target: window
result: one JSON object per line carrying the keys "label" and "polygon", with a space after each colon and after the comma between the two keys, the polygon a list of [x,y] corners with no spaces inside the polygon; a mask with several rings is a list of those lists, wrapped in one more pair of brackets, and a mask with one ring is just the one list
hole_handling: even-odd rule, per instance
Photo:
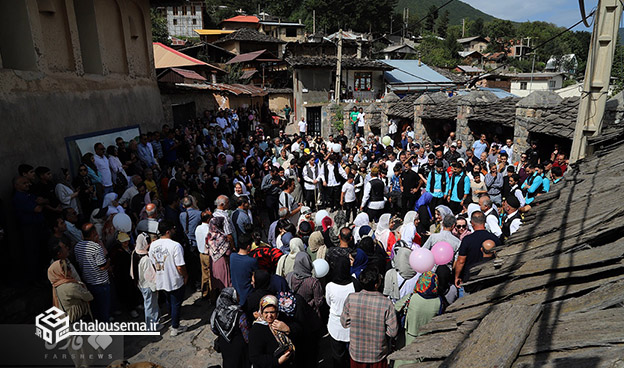
{"label": "window", "polygon": [[555,89],[556,87],[556,81],[554,80],[550,80],[549,83],[549,88],[551,89]]}
{"label": "window", "polygon": [[177,25],[178,23],[177,19],[173,19],[173,25]]}
{"label": "window", "polygon": [[297,28],[291,27],[290,28],[286,28],[286,37],[297,37]]}
{"label": "window", "polygon": [[187,6],[182,6],[182,15],[187,15]]}
{"label": "window", "polygon": [[197,24],[197,20],[193,18],[192,20],[192,24],[195,25]]}
{"label": "window", "polygon": [[527,82],[520,82],[520,90],[527,90]]}
{"label": "window", "polygon": [[191,15],[196,15],[196,6],[194,5],[192,5],[190,6],[191,10]]}
{"label": "window", "polygon": [[177,6],[174,6],[172,11],[173,13],[173,15],[178,15],[178,10]]}
{"label": "window", "polygon": [[372,87],[372,73],[370,72],[357,72],[355,73],[355,77],[354,90],[357,91],[370,91]]}

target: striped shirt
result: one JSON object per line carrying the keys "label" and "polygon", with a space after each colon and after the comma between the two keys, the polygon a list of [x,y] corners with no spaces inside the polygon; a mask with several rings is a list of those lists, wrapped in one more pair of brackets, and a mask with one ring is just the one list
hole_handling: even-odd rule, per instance
{"label": "striped shirt", "polygon": [[76,244],[74,251],[77,262],[80,268],[83,281],[88,284],[93,285],[105,284],[109,282],[108,272],[99,268],[108,262],[103,249],[98,243],[85,240]]}
{"label": "striped shirt", "polygon": [[340,320],[343,328],[350,328],[350,339],[349,352],[352,359],[359,363],[374,363],[382,361],[390,352],[389,337],[395,337],[399,331],[395,309],[391,301],[379,292],[370,292],[364,290],[360,292],[349,294],[345,302]]}

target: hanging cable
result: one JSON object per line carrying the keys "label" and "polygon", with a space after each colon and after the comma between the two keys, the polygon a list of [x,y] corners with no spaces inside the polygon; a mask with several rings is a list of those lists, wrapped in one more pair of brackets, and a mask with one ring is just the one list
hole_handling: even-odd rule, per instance
{"label": "hanging cable", "polygon": [[590,26],[588,22],[587,21],[588,16],[586,14],[585,9],[584,0],[579,0],[579,4],[582,20],[585,26],[589,28]]}

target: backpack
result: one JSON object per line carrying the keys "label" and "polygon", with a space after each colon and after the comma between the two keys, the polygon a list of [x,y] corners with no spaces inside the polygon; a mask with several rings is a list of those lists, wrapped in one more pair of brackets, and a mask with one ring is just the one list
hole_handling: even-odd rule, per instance
{"label": "backpack", "polygon": [[[139,270],[145,268],[144,275],[143,273],[143,278],[147,281],[151,283],[155,283],[156,281],[156,271],[152,262],[148,255],[142,257],[140,261],[138,266]],[[145,263],[148,263],[147,267],[145,267]]]}

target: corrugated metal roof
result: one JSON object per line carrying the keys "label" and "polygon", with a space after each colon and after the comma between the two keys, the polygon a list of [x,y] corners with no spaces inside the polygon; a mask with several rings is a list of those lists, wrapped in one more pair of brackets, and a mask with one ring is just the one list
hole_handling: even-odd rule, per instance
{"label": "corrugated metal roof", "polygon": [[206,81],[206,78],[195,72],[195,71],[177,68],[171,68],[172,71],[184,77],[184,78],[203,81]]}
{"label": "corrugated metal roof", "polygon": [[223,20],[222,23],[227,22],[231,22],[250,23],[259,23],[259,19],[255,16],[238,15],[234,17]]}
{"label": "corrugated metal roof", "polygon": [[257,70],[245,70],[240,78],[242,80],[251,78],[253,75],[257,73]]}
{"label": "corrugated metal roof", "polygon": [[466,65],[458,65],[457,68],[464,72],[469,73],[480,73],[484,72],[484,70],[480,68],[472,66]]}
{"label": "corrugated metal roof", "polygon": [[452,84],[453,82],[435,71],[423,63],[417,60],[380,60],[378,61],[394,67],[394,70],[384,72],[384,76],[388,83],[393,84],[411,84],[415,85],[422,84]]}
{"label": "corrugated metal roof", "polygon": [[274,61],[272,62],[282,61],[276,57],[265,49],[256,51],[235,56],[233,59],[229,60],[226,64],[232,64],[251,61],[255,60],[262,61]]}
{"label": "corrugated metal roof", "polygon": [[222,92],[231,93],[235,95],[251,95],[252,97],[263,96],[267,95],[267,92],[261,88],[256,86],[237,84],[206,83],[204,84],[193,84],[177,83],[176,87],[192,89],[197,90],[206,90]]}

